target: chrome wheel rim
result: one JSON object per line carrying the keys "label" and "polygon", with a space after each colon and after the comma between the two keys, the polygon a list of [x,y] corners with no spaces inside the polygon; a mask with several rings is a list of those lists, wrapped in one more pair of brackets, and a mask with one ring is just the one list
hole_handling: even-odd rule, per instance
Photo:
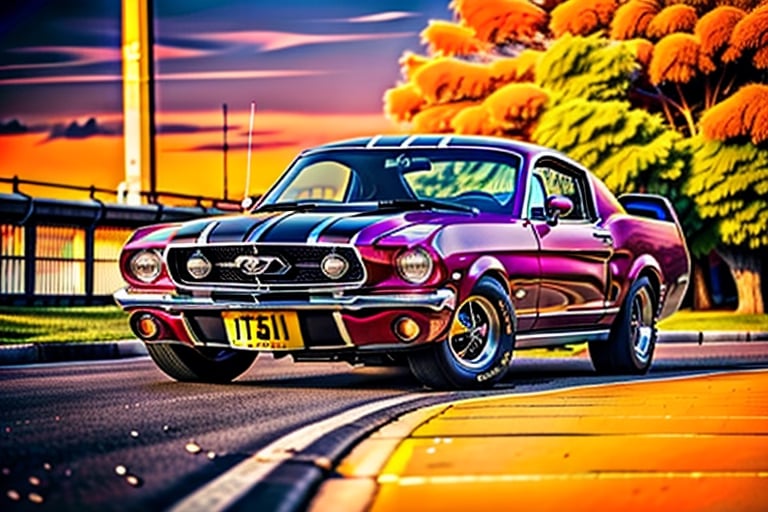
{"label": "chrome wheel rim", "polygon": [[642,288],[634,297],[631,304],[630,325],[630,337],[632,341],[634,355],[641,364],[646,364],[650,359],[652,347],[653,331],[653,302],[648,288]]}
{"label": "chrome wheel rim", "polygon": [[455,314],[447,342],[454,359],[463,367],[474,370],[483,368],[493,361],[499,344],[500,320],[497,312],[489,300],[480,296],[471,296],[462,303]]}

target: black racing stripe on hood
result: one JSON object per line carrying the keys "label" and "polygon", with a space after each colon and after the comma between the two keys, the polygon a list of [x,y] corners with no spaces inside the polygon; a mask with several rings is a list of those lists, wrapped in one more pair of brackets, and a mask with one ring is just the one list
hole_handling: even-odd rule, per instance
{"label": "black racing stripe on hood", "polygon": [[243,215],[222,220],[213,228],[208,236],[207,243],[239,243],[245,241],[249,233],[257,226],[272,216],[271,215],[247,216]]}
{"label": "black racing stripe on hood", "polygon": [[338,240],[341,239],[349,241],[354,236],[367,227],[383,220],[391,217],[391,215],[372,215],[365,214],[341,218],[323,231],[322,236],[330,237]]}
{"label": "black racing stripe on hood", "polygon": [[200,235],[208,225],[213,222],[217,222],[216,220],[206,219],[201,219],[199,220],[191,221],[182,225],[177,231],[170,241],[174,243],[195,243]]}
{"label": "black racing stripe on hood", "polygon": [[264,233],[259,238],[256,242],[280,243],[305,243],[313,229],[321,223],[327,220],[329,216],[334,214],[326,213],[308,213],[298,212],[285,217],[279,220]]}

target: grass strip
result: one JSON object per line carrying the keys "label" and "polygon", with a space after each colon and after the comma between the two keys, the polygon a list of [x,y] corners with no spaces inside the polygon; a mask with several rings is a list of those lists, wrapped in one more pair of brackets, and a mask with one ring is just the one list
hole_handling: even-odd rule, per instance
{"label": "grass strip", "polygon": [[135,338],[128,326],[128,315],[116,306],[94,306],[90,307],[0,307],[0,343],[65,342],[87,342],[108,341]]}
{"label": "grass strip", "polygon": [[768,314],[737,314],[732,311],[700,311],[682,310],[658,323],[658,328],[663,331],[689,331],[698,332],[703,331],[768,332]]}
{"label": "grass strip", "polygon": [[[128,327],[128,315],[116,306],[94,306],[90,307],[0,307],[0,343],[63,342],[87,342],[106,341],[135,338]],[[661,331],[705,331],[768,332],[768,314],[756,315],[736,314],[730,311],[698,311],[682,310],[657,324]],[[543,355],[554,357],[560,357],[577,354],[583,351],[582,345],[560,349],[538,349],[527,353],[533,355],[539,352]]]}

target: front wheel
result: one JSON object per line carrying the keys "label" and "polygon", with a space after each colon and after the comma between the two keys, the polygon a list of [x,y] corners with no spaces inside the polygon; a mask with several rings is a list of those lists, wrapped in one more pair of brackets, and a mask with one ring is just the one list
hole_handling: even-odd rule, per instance
{"label": "front wheel", "polygon": [[642,277],[633,283],[617,316],[611,329],[608,341],[595,341],[589,343],[589,352],[593,365],[598,372],[604,374],[644,374],[649,370],[657,338],[656,323],[656,301],[654,291],[647,277]]}
{"label": "front wheel", "polygon": [[155,364],[168,376],[178,381],[189,382],[224,383],[230,382],[245,372],[251,365],[257,356],[257,352],[247,352],[222,349],[203,348],[199,349],[180,344],[160,343],[147,343],[148,352]]}
{"label": "front wheel", "polygon": [[408,361],[411,370],[415,377],[428,387],[435,389],[469,389],[488,388],[500,381],[507,371],[512,356],[515,329],[513,307],[505,290],[496,280],[486,277],[480,279],[471,292],[469,297],[462,302],[455,314],[447,339],[430,345],[410,355]]}

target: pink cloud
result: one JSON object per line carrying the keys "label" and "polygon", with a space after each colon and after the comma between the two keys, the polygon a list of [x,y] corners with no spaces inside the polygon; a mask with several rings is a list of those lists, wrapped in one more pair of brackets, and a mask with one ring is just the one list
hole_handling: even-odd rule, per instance
{"label": "pink cloud", "polygon": [[300,46],[345,42],[399,38],[411,36],[413,33],[402,33],[350,34],[306,34],[271,31],[238,31],[236,32],[228,32],[203,34],[198,37],[203,40],[241,44],[250,44],[258,46],[260,51],[265,52]]}
{"label": "pink cloud", "polygon": [[191,80],[220,80],[243,79],[276,78],[285,78],[305,76],[324,74],[326,72],[307,70],[231,70],[229,71],[212,71],[172,73],[161,74],[158,78],[162,81]]}
{"label": "pink cloud", "polygon": [[387,11],[389,12],[384,12],[348,18],[341,18],[330,20],[333,21],[340,21],[352,23],[372,23],[393,21],[403,19],[420,16],[418,13],[403,11]]}
{"label": "pink cloud", "polygon": [[90,75],[68,75],[54,76],[28,77],[4,79],[0,79],[0,86],[5,85],[30,85],[53,84],[89,83],[117,82],[122,80],[122,76],[118,74],[104,74],[98,75],[92,74]]}
{"label": "pink cloud", "polygon": [[194,58],[207,56],[217,52],[209,50],[192,49],[173,46],[170,46],[159,44],[154,45],[154,56],[156,60],[184,59],[185,58]]}
{"label": "pink cloud", "polygon": [[121,53],[119,48],[104,48],[73,46],[36,46],[34,47],[25,47],[12,49],[13,52],[27,54],[55,54],[63,56],[68,60],[50,62],[14,64],[0,66],[0,70],[6,71],[11,70],[58,68],[76,66],[80,66],[97,63],[119,61],[121,58]]}
{"label": "pink cloud", "polygon": [[[163,73],[156,78],[160,81],[169,81],[192,80],[200,81],[205,80],[259,79],[264,78],[288,78],[323,74],[323,71],[303,70],[228,70],[223,71],[209,71],[174,73]],[[117,82],[122,81],[122,76],[118,74],[70,75],[0,79],[0,85],[29,85],[52,84],[90,83]]]}
{"label": "pink cloud", "polygon": [[[27,54],[54,54],[63,56],[67,60],[47,62],[15,64],[0,66],[0,70],[5,71],[17,70],[63,68],[109,62],[120,62],[122,57],[120,48],[104,48],[73,46],[36,46],[34,47],[25,47],[12,49],[13,52]],[[199,57],[209,55],[215,52],[208,50],[191,49],[157,44],[154,48],[154,56],[156,60],[167,60]]]}

